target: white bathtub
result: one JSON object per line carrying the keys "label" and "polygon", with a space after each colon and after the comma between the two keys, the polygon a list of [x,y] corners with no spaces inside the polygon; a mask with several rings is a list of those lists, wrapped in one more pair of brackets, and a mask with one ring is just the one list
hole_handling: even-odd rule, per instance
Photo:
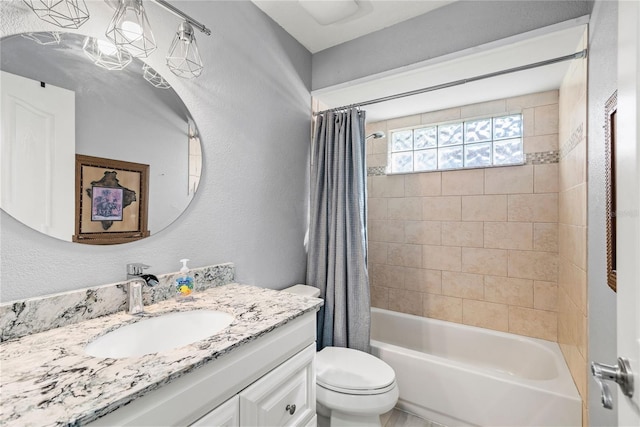
{"label": "white bathtub", "polygon": [[580,398],[558,345],[552,342],[385,310],[372,308],[372,326],[371,337],[372,353],[388,363],[395,370],[400,393],[399,408],[450,427],[457,426],[581,426],[582,407]]}

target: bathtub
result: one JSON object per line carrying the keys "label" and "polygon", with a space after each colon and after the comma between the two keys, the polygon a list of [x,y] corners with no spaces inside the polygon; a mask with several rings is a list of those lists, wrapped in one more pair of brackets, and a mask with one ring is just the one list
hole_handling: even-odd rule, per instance
{"label": "bathtub", "polygon": [[558,346],[552,342],[375,308],[372,308],[371,346],[373,354],[385,361],[395,370],[400,393],[398,408],[447,426],[581,426],[582,408],[580,397]]}

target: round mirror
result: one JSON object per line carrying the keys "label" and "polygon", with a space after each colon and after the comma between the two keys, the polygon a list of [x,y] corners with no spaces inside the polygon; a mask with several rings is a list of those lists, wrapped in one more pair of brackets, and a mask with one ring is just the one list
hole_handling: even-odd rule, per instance
{"label": "round mirror", "polygon": [[194,121],[181,99],[159,74],[139,60],[113,50],[113,46],[92,38],[70,33],[44,32],[9,36],[0,40],[1,139],[0,162],[1,209],[31,228],[61,240],[95,244],[116,244],[140,239],[157,233],[169,225],[188,207],[198,186],[202,163],[200,140]]}

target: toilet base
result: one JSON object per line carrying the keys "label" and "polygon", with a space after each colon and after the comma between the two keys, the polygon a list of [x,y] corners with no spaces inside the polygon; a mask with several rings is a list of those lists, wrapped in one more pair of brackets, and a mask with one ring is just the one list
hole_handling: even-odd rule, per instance
{"label": "toilet base", "polygon": [[335,410],[332,411],[325,406],[318,402],[316,402],[317,414],[317,427],[381,427],[380,415],[368,415],[368,416],[348,414]]}

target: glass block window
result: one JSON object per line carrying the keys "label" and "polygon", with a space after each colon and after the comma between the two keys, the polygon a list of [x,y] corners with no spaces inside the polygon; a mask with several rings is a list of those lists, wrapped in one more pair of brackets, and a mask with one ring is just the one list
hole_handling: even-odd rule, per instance
{"label": "glass block window", "polygon": [[512,114],[503,116],[477,119],[445,124],[424,126],[416,128],[392,131],[390,141],[390,173],[400,173],[497,166],[522,164],[524,160],[522,114]]}

